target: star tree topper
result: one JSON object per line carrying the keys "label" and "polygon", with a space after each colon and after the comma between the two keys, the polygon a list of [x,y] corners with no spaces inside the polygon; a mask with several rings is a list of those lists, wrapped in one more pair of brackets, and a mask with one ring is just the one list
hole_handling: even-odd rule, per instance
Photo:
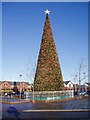
{"label": "star tree topper", "polygon": [[47,14],[51,13],[50,12],[48,9],[44,12]]}

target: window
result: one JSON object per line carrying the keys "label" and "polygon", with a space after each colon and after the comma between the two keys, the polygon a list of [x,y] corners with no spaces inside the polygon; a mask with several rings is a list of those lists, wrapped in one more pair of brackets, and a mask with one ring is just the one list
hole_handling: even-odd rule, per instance
{"label": "window", "polygon": [[5,82],[4,86],[6,87],[7,85]]}
{"label": "window", "polygon": [[71,87],[71,84],[69,84],[69,87]]}
{"label": "window", "polygon": [[24,88],[24,83],[23,86]]}

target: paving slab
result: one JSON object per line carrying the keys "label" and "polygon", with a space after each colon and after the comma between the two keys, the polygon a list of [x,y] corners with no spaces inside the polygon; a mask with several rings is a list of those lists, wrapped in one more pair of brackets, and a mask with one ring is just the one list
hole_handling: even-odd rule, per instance
{"label": "paving slab", "polygon": [[80,117],[82,118],[86,118],[90,117],[89,115],[90,111],[90,98],[85,98],[81,99],[75,99],[67,101],[53,102],[43,102],[39,103],[37,102],[33,104],[34,103],[30,103],[14,104],[2,104],[2,108],[3,114],[2,113],[3,118],[14,118],[12,117],[16,118],[15,114],[16,116],[18,113],[18,115],[21,119],[23,118],[27,118],[28,120],[28,116],[30,118],[37,118],[41,117],[46,118],[44,117],[48,118],[48,115],[51,119],[52,117],[59,118],[57,117],[65,118],[63,117],[69,118],[70,116],[70,118],[74,117],[76,118]]}

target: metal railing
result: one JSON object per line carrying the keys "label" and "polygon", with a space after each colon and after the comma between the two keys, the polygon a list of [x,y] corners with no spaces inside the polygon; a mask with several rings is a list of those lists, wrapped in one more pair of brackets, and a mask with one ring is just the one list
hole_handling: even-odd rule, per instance
{"label": "metal railing", "polygon": [[[65,98],[69,98],[74,97],[74,91],[72,90],[67,90],[65,91],[44,91],[36,92],[35,90],[34,95],[34,99],[37,100],[55,100]],[[33,92],[26,92],[25,95],[25,99],[33,100]]]}

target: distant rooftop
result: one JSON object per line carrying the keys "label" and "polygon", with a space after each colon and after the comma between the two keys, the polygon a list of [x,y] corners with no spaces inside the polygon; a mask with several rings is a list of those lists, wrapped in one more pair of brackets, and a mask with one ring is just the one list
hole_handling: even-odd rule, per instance
{"label": "distant rooftop", "polygon": [[86,82],[84,83],[90,86],[90,82]]}
{"label": "distant rooftop", "polygon": [[[0,85],[1,84],[5,82],[7,82],[11,85],[14,85],[14,82],[16,82],[17,86],[18,84],[19,86],[20,82],[14,81],[0,81]],[[25,82],[23,81],[20,83],[24,83],[23,82],[27,84],[28,85],[30,85],[29,82]]]}
{"label": "distant rooftop", "polygon": [[73,83],[69,80],[63,82],[67,85],[69,82]]}

